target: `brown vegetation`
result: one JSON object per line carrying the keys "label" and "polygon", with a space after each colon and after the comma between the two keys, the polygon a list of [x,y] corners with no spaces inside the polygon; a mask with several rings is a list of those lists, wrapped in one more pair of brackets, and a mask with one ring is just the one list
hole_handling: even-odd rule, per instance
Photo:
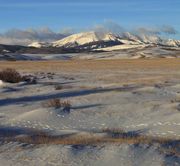
{"label": "brown vegetation", "polygon": [[5,81],[3,82],[13,83],[17,83],[21,81],[22,81],[22,75],[21,77],[20,73],[19,73],[14,69],[9,68],[2,70],[0,73],[0,80]]}
{"label": "brown vegetation", "polygon": [[[10,128],[9,130],[8,128],[8,132],[4,132],[4,137],[1,133],[1,128],[0,131],[1,141],[11,142],[12,141],[37,145],[42,144],[53,144],[74,145],[98,145],[111,143],[109,144],[115,144],[119,145],[120,144],[141,145],[145,144],[146,145],[152,146],[157,145],[158,149],[160,153],[172,155],[180,157],[179,149],[180,147],[180,140],[175,140],[168,138],[160,137],[156,137],[138,134],[137,133],[136,131],[126,132],[120,129],[107,129],[100,131],[104,134],[108,134],[102,136],[97,134],[96,132],[92,132],[85,134],[69,134],[57,136],[48,134],[48,133],[42,131],[38,131],[34,130],[30,131],[25,130],[26,133],[22,136],[18,137],[18,131],[16,136],[16,132],[13,128],[13,135]],[[117,133],[120,135],[115,137],[113,135],[109,135],[108,133]],[[134,135],[132,134],[129,135],[129,133],[135,133]]]}
{"label": "brown vegetation", "polygon": [[55,90],[62,90],[63,88],[63,86],[61,85],[55,85]]}
{"label": "brown vegetation", "polygon": [[[180,70],[180,59],[127,59],[119,60],[92,60],[91,61],[85,60],[79,60],[57,61],[25,61],[7,62],[9,61],[4,62],[0,62],[0,70],[8,68],[13,68],[19,71],[31,73],[32,72],[42,72],[46,71],[70,74],[71,76],[76,77],[73,74],[80,72],[89,72],[89,71],[97,73],[96,80],[101,80],[109,83],[110,81],[119,83],[120,84],[142,83],[147,84],[162,83],[173,78],[179,78],[180,76],[179,72],[176,72]],[[114,73],[117,71],[118,75],[114,74],[108,75],[110,71]],[[99,76],[98,73],[102,73]],[[63,87],[64,89],[64,84]]]}
{"label": "brown vegetation", "polygon": [[51,99],[47,101],[46,100],[43,104],[44,107],[52,107],[56,109],[62,109],[62,112],[67,113],[69,113],[71,108],[71,105],[69,101],[61,101],[61,99],[55,98],[56,99]]}
{"label": "brown vegetation", "polygon": [[[17,128],[9,128],[8,127],[7,132],[5,128],[1,129],[0,127],[0,140],[7,143],[12,141],[16,142],[36,145],[45,144],[52,144],[56,145],[60,144],[65,145],[83,145],[83,146],[107,144],[115,144],[117,145],[122,144],[137,145],[141,145],[156,146],[158,151],[166,155],[172,155],[178,157],[180,157],[179,149],[180,147],[180,140],[176,140],[169,138],[160,137],[156,137],[139,134],[136,134],[140,132],[134,131],[126,132],[120,129],[105,129],[101,131],[95,132],[84,133],[74,134],[68,134],[57,136],[59,135],[51,135],[45,132],[36,130],[26,129],[18,129],[20,130],[22,135],[19,136],[19,132]],[[115,137],[113,135],[109,135],[109,133],[118,133],[119,135]],[[100,135],[96,133],[101,133],[104,135]],[[22,132],[24,130],[24,135]]]}

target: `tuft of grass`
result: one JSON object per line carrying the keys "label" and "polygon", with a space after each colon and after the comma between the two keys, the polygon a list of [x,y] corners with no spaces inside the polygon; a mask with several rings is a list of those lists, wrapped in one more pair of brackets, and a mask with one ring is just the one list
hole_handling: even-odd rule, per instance
{"label": "tuft of grass", "polygon": [[56,109],[62,109],[62,112],[66,113],[70,113],[71,105],[69,101],[61,101],[61,99],[57,98],[53,99],[47,101],[43,103],[43,106],[48,107],[52,107]]}
{"label": "tuft of grass", "polygon": [[63,86],[61,85],[55,85],[55,90],[62,90],[63,88]]}
{"label": "tuft of grass", "polygon": [[46,107],[53,107],[57,109],[57,108],[61,108],[62,107],[62,103],[60,99],[56,98],[54,99],[52,99],[45,102],[42,104]]}
{"label": "tuft of grass", "polygon": [[18,83],[22,81],[22,77],[16,70],[11,68],[9,68],[2,70],[0,73],[0,80],[5,81],[3,82],[14,83]]}
{"label": "tuft of grass", "polygon": [[114,145],[125,144],[138,146],[141,145],[145,145],[158,147],[158,151],[163,154],[178,157],[180,156],[180,152],[179,150],[180,144],[180,140],[176,140],[169,138],[159,137],[155,137],[144,135],[139,135],[135,134],[134,136],[129,136],[129,133],[138,133],[135,131],[123,132],[123,130],[119,129],[105,129],[101,131],[104,133],[117,133],[121,135],[119,137],[115,137],[111,135],[101,136],[96,133],[97,132],[92,132],[85,134],[74,134],[56,135],[52,135],[49,133],[39,130],[18,128],[8,127],[9,128],[0,127],[0,136],[2,141],[7,143],[8,142],[12,142],[12,141],[16,142],[36,145],[45,144],[52,144],[56,145],[60,144],[65,145],[79,145],[86,146],[93,145],[116,144]]}

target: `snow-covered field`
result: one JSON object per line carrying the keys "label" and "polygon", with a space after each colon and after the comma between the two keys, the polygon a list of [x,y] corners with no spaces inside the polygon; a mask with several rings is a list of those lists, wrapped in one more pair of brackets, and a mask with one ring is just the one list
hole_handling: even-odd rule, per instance
{"label": "snow-covered field", "polygon": [[123,44],[125,45],[120,45],[98,49],[97,50],[101,51],[105,51],[107,52],[102,52],[96,53],[98,52],[80,53],[58,54],[26,54],[26,56],[33,60],[34,57],[34,60],[60,60],[79,59],[84,59],[93,60],[98,59],[96,60],[109,59],[131,59],[150,58],[148,59],[157,58],[179,58],[180,56],[180,48],[171,48],[153,46],[145,45],[133,45]]}
{"label": "snow-covered field", "polygon": [[[0,70],[11,67],[14,68],[23,75],[31,74],[37,77],[37,84],[28,84],[24,82],[13,84],[0,82],[0,165],[8,166],[13,165],[34,165],[81,166],[104,166],[108,165],[119,166],[159,166],[163,165],[168,166],[172,165],[176,166],[180,166],[180,59],[166,59],[138,60],[84,60],[24,62],[0,62]],[[127,133],[134,133],[149,138],[158,138],[162,140],[167,139],[173,140],[173,144],[143,143],[129,143],[125,141],[115,143],[110,141],[106,143],[84,144],[59,143],[35,144],[24,141],[18,142],[16,139],[28,136],[30,131],[42,131],[54,136],[61,136],[72,135],[75,137],[86,138],[94,136],[102,139],[106,135],[105,130],[122,130]],[[46,107],[44,103],[55,98],[59,98],[63,101],[68,101],[72,104],[70,113],[61,113],[59,109]],[[4,135],[11,135],[11,140],[4,140]],[[56,86],[60,86],[58,91]]]}
{"label": "snow-covered field", "polygon": [[55,54],[51,54],[45,53],[43,54],[39,53],[35,54],[21,53],[6,53],[0,54],[0,61],[25,61],[32,60],[30,61],[45,60],[76,60],[80,59],[93,60],[116,59],[137,59],[146,58],[150,59],[157,58],[179,58],[180,56],[180,48],[178,47],[166,47],[149,44],[133,44],[135,45],[129,44],[121,44],[123,45],[119,45],[108,47],[102,48],[98,48],[94,50],[88,52],[74,53],[58,54],[58,52]]}

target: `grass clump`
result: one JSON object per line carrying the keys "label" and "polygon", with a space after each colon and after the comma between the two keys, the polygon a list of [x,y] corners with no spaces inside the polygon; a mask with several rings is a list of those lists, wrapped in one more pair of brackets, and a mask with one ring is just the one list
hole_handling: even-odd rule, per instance
{"label": "grass clump", "polygon": [[55,85],[55,90],[62,90],[63,88],[63,86],[61,85]]}
{"label": "grass clump", "polygon": [[69,101],[60,101],[62,100],[58,98],[54,98],[56,99],[52,99],[47,101],[43,104],[45,107],[52,107],[56,109],[61,109],[62,111],[62,112],[66,113],[70,113],[71,105]]}
{"label": "grass clump", "polygon": [[14,83],[18,83],[22,81],[22,75],[21,77],[20,73],[19,73],[14,69],[9,68],[2,70],[0,73],[0,80],[4,81],[2,82]]}

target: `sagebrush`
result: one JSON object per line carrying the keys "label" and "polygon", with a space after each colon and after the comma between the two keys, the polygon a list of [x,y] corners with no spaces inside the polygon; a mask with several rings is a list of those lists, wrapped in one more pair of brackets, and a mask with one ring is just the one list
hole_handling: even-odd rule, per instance
{"label": "sagebrush", "polygon": [[63,101],[60,99],[58,98],[54,98],[56,99],[51,99],[47,101],[46,100],[43,104],[43,106],[48,107],[52,107],[56,109],[62,109],[62,112],[68,112],[69,114],[71,107],[71,105],[69,101]]}
{"label": "sagebrush", "polygon": [[2,80],[4,82],[13,83],[17,83],[22,81],[23,79],[19,72],[18,72],[14,69],[9,68],[2,70],[0,73],[0,80]]}

